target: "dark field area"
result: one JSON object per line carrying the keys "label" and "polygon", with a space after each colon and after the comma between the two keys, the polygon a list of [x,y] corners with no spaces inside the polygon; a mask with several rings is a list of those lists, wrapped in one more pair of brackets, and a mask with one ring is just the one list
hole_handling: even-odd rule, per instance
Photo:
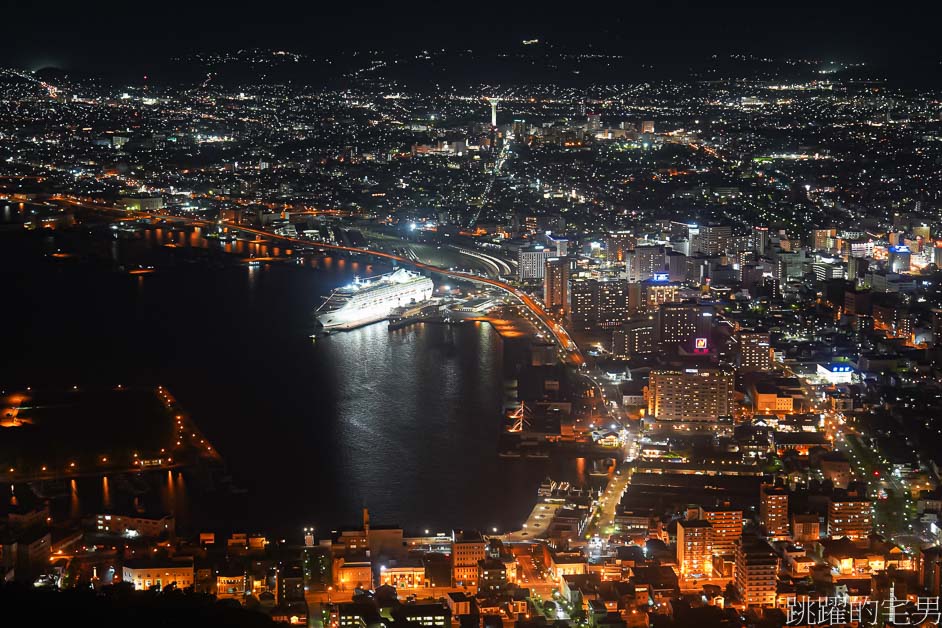
{"label": "dark field area", "polygon": [[132,467],[135,452],[143,459],[160,453],[161,448],[169,449],[173,423],[153,389],[132,389],[47,391],[24,391],[5,396],[2,401],[4,426],[0,430],[0,469],[6,472],[13,467],[19,475],[47,472],[53,474],[65,472],[86,473],[113,468]]}

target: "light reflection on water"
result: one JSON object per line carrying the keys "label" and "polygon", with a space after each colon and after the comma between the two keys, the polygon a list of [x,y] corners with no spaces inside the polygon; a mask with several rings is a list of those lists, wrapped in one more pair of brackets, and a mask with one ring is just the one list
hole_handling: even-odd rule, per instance
{"label": "light reflection on water", "polygon": [[[573,462],[503,459],[496,454],[502,420],[502,354],[500,338],[490,325],[477,323],[458,326],[420,325],[391,332],[381,323],[310,342],[314,312],[324,295],[358,275],[369,276],[390,270],[355,258],[307,256],[296,262],[243,267],[237,260],[217,263],[223,249],[274,257],[277,248],[258,243],[214,241],[195,231],[184,233],[162,227],[145,230],[140,239],[108,236],[103,253],[116,263],[154,264],[157,272],[133,276],[86,265],[54,266],[27,265],[25,276],[9,275],[23,301],[22,340],[17,376],[93,380],[168,387],[223,456],[237,493],[186,481],[180,471],[156,479],[140,503],[174,512],[179,523],[263,530],[315,523],[325,529],[358,521],[361,507],[368,506],[378,522],[397,522],[414,529],[459,526],[506,529],[519,526],[535,501],[537,486],[546,475],[569,480],[585,479]],[[116,509],[127,501],[123,483],[111,477],[71,485],[68,512],[95,512],[107,498]],[[170,242],[183,244],[183,248],[163,247]],[[26,259],[21,246],[15,259]]]}
{"label": "light reflection on water", "polygon": [[105,509],[111,509],[113,505],[112,502],[108,476],[102,476],[102,504]]}

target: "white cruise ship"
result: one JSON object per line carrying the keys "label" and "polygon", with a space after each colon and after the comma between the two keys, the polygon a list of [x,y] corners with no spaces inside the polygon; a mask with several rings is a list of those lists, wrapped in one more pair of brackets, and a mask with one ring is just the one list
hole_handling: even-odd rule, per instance
{"label": "white cruise ship", "polygon": [[424,301],[430,298],[434,289],[432,280],[420,274],[403,269],[399,269],[391,273],[368,279],[355,279],[353,283],[335,290],[330,295],[316,312],[317,319],[326,331],[351,329],[385,319],[394,308]]}

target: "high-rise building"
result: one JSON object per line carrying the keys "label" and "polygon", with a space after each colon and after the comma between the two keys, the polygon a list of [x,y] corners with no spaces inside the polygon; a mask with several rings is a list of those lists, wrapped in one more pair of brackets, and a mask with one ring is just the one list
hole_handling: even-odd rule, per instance
{"label": "high-rise building", "polygon": [[890,271],[897,273],[910,273],[911,251],[910,247],[903,245],[889,246],[888,253],[888,266]]}
{"label": "high-rise building", "polygon": [[830,251],[835,248],[837,233],[837,228],[820,228],[812,230],[812,243],[814,251]]}
{"label": "high-rise building", "polygon": [[687,257],[686,253],[676,250],[666,251],[665,258],[665,263],[668,275],[669,282],[682,282],[686,280],[687,270]]}
{"label": "high-rise building", "polygon": [[661,245],[641,245],[625,253],[627,278],[629,282],[634,282],[652,278],[657,274],[666,273],[665,248]]}
{"label": "high-rise building", "polygon": [[707,255],[718,255],[727,254],[732,236],[732,229],[730,225],[726,225],[711,223],[700,226],[698,244],[699,251]]}
{"label": "high-rise building", "polygon": [[471,530],[453,530],[452,535],[452,576],[454,586],[466,586],[477,587],[479,561],[483,561],[486,557],[486,543],[483,537],[479,532]]}
{"label": "high-rise building", "polygon": [[653,134],[655,131],[654,121],[648,120],[644,120],[646,121],[642,121],[641,128],[641,133],[648,133]]}
{"label": "high-rise building", "polygon": [[701,507],[699,517],[711,523],[711,545],[713,554],[723,556],[734,556],[736,551],[736,546],[742,535],[743,525],[743,511],[733,508],[728,503],[719,506],[707,507]]}
{"label": "high-rise building", "polygon": [[772,364],[772,355],[769,331],[743,330],[737,333],[739,344],[739,369],[744,372],[757,371],[770,371]]}
{"label": "high-rise building", "polygon": [[816,278],[818,282],[825,282],[834,279],[843,279],[845,275],[844,266],[838,263],[816,262],[811,266]]}
{"label": "high-rise building", "polygon": [[783,252],[776,255],[775,264],[774,277],[781,282],[786,282],[791,279],[800,279],[804,274],[804,266],[809,260],[805,255],[804,248],[800,251]]}
{"label": "high-rise building", "polygon": [[655,317],[651,316],[645,316],[631,320],[613,332],[612,352],[616,357],[626,358],[636,355],[649,354],[654,352],[657,346],[656,339],[657,327]]}
{"label": "high-rise building", "polygon": [[536,215],[532,214],[514,213],[511,225],[512,231],[516,234],[520,234],[527,233],[532,234],[561,233],[565,231],[566,226],[566,222],[561,214]]}
{"label": "high-rise building", "polygon": [[846,280],[856,282],[865,276],[869,265],[869,260],[862,257],[854,257],[852,256],[847,258]]}
{"label": "high-rise building", "polygon": [[785,540],[789,538],[789,519],[788,506],[789,494],[787,488],[780,484],[763,484],[760,488],[760,512],[759,520],[760,526],[765,535],[772,541]]}
{"label": "high-rise building", "polygon": [[626,262],[626,253],[635,248],[636,239],[632,232],[626,231],[608,233],[605,239],[607,258],[608,262],[613,264]]}
{"label": "high-rise building", "polygon": [[642,293],[641,306],[642,311],[647,312],[658,312],[661,304],[665,303],[678,301],[681,285],[678,283],[667,280],[666,274],[661,275],[656,275],[651,279],[645,280],[640,283]]}
{"label": "high-rise building", "polygon": [[745,606],[771,607],[775,605],[777,593],[777,576],[779,565],[779,559],[770,545],[766,542],[754,536],[743,537],[737,545],[736,558],[736,586]]}
{"label": "high-rise building", "polygon": [[752,230],[752,240],[753,250],[760,256],[764,256],[768,253],[770,239],[769,236],[769,232],[767,227],[762,227],[754,226]]}
{"label": "high-rise building", "polygon": [[868,315],[872,313],[873,301],[873,293],[868,290],[859,290],[851,289],[844,292],[844,313],[855,315]]}
{"label": "high-rise building", "polygon": [[705,423],[715,422],[719,416],[732,416],[734,405],[734,375],[731,370],[720,367],[701,367],[697,368],[652,369],[649,374],[648,397],[648,414],[659,421]]}
{"label": "high-rise building", "polygon": [[578,278],[570,281],[570,318],[574,327],[578,329],[611,328],[619,326],[628,319],[628,283],[623,279],[605,279],[601,280]]}
{"label": "high-rise building", "polygon": [[857,239],[845,239],[842,243],[842,256],[847,257],[852,257],[869,258],[873,257],[875,247],[873,239],[855,238]]}
{"label": "high-rise building", "polygon": [[702,286],[712,281],[711,274],[711,270],[715,265],[716,257],[711,258],[701,253],[696,253],[686,257],[686,276],[685,281],[696,286]]}
{"label": "high-rise building", "polygon": [[129,211],[158,211],[164,208],[164,200],[161,195],[142,194],[144,193],[121,197],[117,203]]}
{"label": "high-rise building", "polygon": [[555,237],[549,234],[545,234],[546,245],[550,248],[551,252],[550,254],[559,257],[564,257],[568,256],[568,248],[569,240],[566,238],[561,238]]}
{"label": "high-rise building", "polygon": [[544,303],[548,311],[559,317],[568,317],[570,313],[569,291],[570,273],[570,262],[568,257],[553,257],[546,260],[544,279]]}
{"label": "high-rise building", "polygon": [[668,302],[660,305],[660,342],[663,348],[682,348],[689,351],[699,353],[709,353],[712,349],[712,338],[714,307],[711,303],[682,302],[678,303]]}
{"label": "high-rise building", "polygon": [[518,253],[518,278],[522,281],[543,279],[545,270],[545,260],[551,255],[551,250],[539,245],[532,246],[521,248]]}
{"label": "high-rise building", "polygon": [[588,131],[593,132],[602,129],[601,114],[596,113],[592,113],[587,116],[587,127]]}
{"label": "high-rise building", "polygon": [[712,556],[713,552],[711,543],[712,531],[712,526],[707,520],[699,519],[677,521],[677,548],[676,555],[682,578],[709,577],[712,573]]}
{"label": "high-rise building", "polygon": [[870,500],[852,492],[836,491],[828,501],[827,530],[828,536],[834,539],[846,537],[852,541],[866,541],[871,532],[872,522],[872,505]]}
{"label": "high-rise building", "polygon": [[575,278],[570,281],[569,291],[570,295],[570,319],[573,327],[577,329],[592,329],[597,325],[598,315],[598,296],[597,281],[593,279]]}
{"label": "high-rise building", "polygon": [[597,326],[604,328],[610,328],[619,326],[625,322],[628,316],[627,304],[628,294],[628,286],[627,281],[618,279],[601,280],[597,283],[598,295],[598,303]]}

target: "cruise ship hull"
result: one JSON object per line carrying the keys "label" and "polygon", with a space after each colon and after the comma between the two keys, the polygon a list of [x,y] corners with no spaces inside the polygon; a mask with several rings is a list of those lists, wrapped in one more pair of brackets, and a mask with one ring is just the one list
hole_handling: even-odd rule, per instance
{"label": "cruise ship hull", "polygon": [[345,301],[340,307],[330,308],[332,296],[325,304],[325,310],[317,312],[317,319],[324,331],[343,330],[350,330],[387,319],[394,309],[428,300],[432,295],[434,288],[432,281],[426,277],[403,270],[399,270],[384,278],[371,283],[361,284],[345,288],[343,292],[337,291]]}
{"label": "cruise ship hull", "polygon": [[351,320],[346,322],[324,324],[320,316],[317,321],[321,324],[323,332],[340,331],[346,331],[355,329],[386,320],[390,314],[386,314],[365,318]]}

